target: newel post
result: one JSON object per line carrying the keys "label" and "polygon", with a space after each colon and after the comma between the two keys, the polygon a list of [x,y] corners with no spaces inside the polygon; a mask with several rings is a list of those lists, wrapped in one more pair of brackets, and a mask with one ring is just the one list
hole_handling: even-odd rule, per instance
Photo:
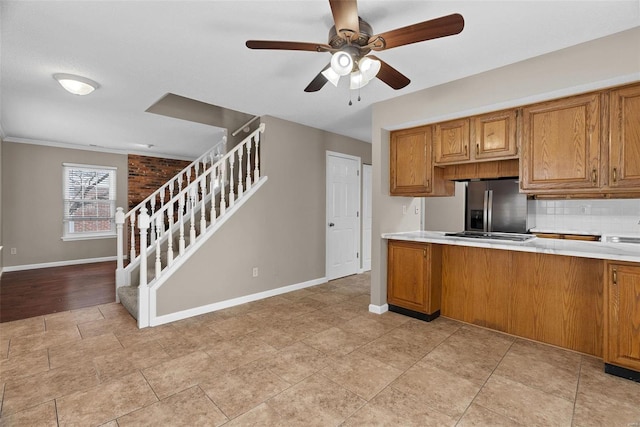
{"label": "newel post", "polygon": [[123,248],[124,243],[123,238],[123,228],[125,219],[125,215],[122,208],[118,207],[115,214],[116,235],[117,239],[117,257],[116,280],[116,288],[124,285],[124,279]]}
{"label": "newel post", "polygon": [[138,328],[149,327],[149,290],[147,284],[147,231],[150,226],[150,220],[145,207],[142,207],[138,220],[138,225],[140,232],[140,256],[138,298]]}

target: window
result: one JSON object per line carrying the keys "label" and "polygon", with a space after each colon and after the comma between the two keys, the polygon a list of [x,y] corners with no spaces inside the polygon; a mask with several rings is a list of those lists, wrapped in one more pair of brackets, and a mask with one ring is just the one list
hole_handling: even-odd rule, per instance
{"label": "window", "polygon": [[98,238],[115,236],[115,228],[116,178],[116,168],[112,167],[83,165],[64,163],[63,167],[64,227],[63,240]]}

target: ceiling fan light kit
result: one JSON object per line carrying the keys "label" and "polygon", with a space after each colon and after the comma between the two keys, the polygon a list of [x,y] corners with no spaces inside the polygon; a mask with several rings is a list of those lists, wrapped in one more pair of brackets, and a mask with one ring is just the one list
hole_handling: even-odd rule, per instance
{"label": "ceiling fan light kit", "polygon": [[460,33],[464,27],[464,18],[459,14],[453,14],[373,35],[372,27],[358,16],[357,0],[329,0],[335,25],[329,31],[328,44],[303,42],[283,41],[248,40],[245,45],[251,49],[299,50],[332,53],[331,61],[309,84],[305,89],[306,93],[320,90],[328,81],[337,87],[340,76],[345,76],[351,73],[350,88],[360,88],[376,77],[395,90],[405,88],[411,82],[407,77],[377,57],[367,56],[371,51],[381,51],[410,44],[453,35]]}
{"label": "ceiling fan light kit", "polygon": [[358,71],[351,73],[350,80],[350,89],[354,90],[355,89],[359,89],[365,86],[368,82],[361,71]]}
{"label": "ceiling fan light kit", "polygon": [[331,64],[331,68],[334,72],[340,76],[344,76],[348,74],[353,70],[354,62],[352,56],[348,52],[344,51],[338,51],[332,55]]}
{"label": "ceiling fan light kit", "polygon": [[52,76],[62,87],[70,93],[81,96],[87,95],[91,93],[100,86],[98,83],[90,79],[76,75],[61,73],[57,73]]}
{"label": "ceiling fan light kit", "polygon": [[336,73],[332,67],[330,67],[320,73],[331,83],[336,87],[338,86],[339,78],[340,80],[340,75]]}

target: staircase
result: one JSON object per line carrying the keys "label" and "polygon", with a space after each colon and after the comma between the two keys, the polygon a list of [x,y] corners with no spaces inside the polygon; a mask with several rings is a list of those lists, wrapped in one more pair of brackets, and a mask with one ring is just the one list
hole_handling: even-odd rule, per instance
{"label": "staircase", "polygon": [[[138,205],[125,214],[120,207],[116,212],[117,247],[116,298],[137,320],[140,328],[156,325],[155,303],[157,290],[232,214],[254,194],[267,178],[260,176],[259,148],[260,134],[264,132],[264,123],[256,130],[226,154],[222,154],[221,145],[223,141],[197,159]],[[124,252],[129,254],[126,267]]]}

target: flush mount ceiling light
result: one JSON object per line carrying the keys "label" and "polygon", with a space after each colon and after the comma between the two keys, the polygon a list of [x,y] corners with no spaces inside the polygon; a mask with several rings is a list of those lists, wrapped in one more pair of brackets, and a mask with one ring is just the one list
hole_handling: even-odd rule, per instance
{"label": "flush mount ceiling light", "polygon": [[75,95],[85,95],[89,94],[99,87],[99,84],[96,82],[87,78],[70,74],[58,73],[53,75],[53,78],[58,81],[61,86],[66,90],[71,93]]}

